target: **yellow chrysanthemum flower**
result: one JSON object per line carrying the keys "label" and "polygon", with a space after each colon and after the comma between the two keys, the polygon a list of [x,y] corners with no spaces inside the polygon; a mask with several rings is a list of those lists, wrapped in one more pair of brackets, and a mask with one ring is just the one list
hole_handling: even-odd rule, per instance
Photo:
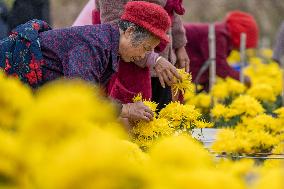
{"label": "yellow chrysanthemum flower", "polygon": [[276,97],[273,90],[271,85],[265,84],[257,84],[253,86],[247,91],[247,94],[259,100],[263,101],[274,102],[276,99]]}
{"label": "yellow chrysanthemum flower", "polygon": [[25,112],[19,121],[21,124],[21,136],[27,140],[31,140],[41,142],[45,144],[55,144],[67,137],[72,136],[75,134],[86,132],[91,128],[93,123],[94,124],[105,126],[107,121],[109,123],[116,122],[116,113],[113,106],[98,94],[98,89],[95,89],[90,85],[80,81],[59,81],[45,86],[45,87],[38,91],[34,106]]}
{"label": "yellow chrysanthemum flower", "polygon": [[[197,123],[200,119],[201,118],[201,114],[197,109],[196,111],[195,106],[189,105],[183,105],[178,102],[172,102],[169,104],[164,108],[160,111],[159,117],[167,119],[169,122],[171,127],[180,132],[187,132],[187,131],[197,127]],[[207,123],[209,124],[207,125],[211,127],[211,124]],[[205,124],[202,125],[205,126]]]}
{"label": "yellow chrysanthemum flower", "polygon": [[284,183],[283,179],[284,173],[283,169],[279,168],[275,169],[272,169],[268,170],[261,175],[255,184],[256,185],[252,188],[255,189],[268,189],[266,188],[273,189],[283,189]]}
{"label": "yellow chrysanthemum flower", "polygon": [[249,116],[255,116],[259,114],[264,113],[264,110],[260,103],[257,100],[250,96],[246,95],[242,95],[235,99],[229,107],[227,114],[227,116],[228,118],[244,114],[244,115]]}
{"label": "yellow chrysanthemum flower", "polygon": [[158,140],[159,140],[164,137],[173,135],[174,130],[169,126],[169,124],[168,120],[162,118],[158,118],[150,122],[147,122],[141,121],[136,124],[131,131],[132,141],[141,147],[147,149],[153,145]]}
{"label": "yellow chrysanthemum flower", "polygon": [[211,111],[212,116],[216,118],[226,117],[224,116],[227,114],[228,110],[224,105],[220,104],[216,104],[212,110]]}
{"label": "yellow chrysanthemum flower", "polygon": [[158,166],[160,169],[165,170],[172,171],[177,169],[182,170],[186,170],[191,171],[189,170],[199,169],[212,166],[212,159],[209,153],[196,141],[188,136],[174,136],[172,137],[166,138],[160,141],[156,144],[153,147],[150,151],[150,156],[157,167]]}
{"label": "yellow chrysanthemum flower", "polygon": [[[281,143],[274,147],[273,151],[272,149],[272,154],[282,154],[283,156],[284,152],[284,144],[282,143]],[[284,167],[284,160],[282,160],[283,165]]]}
{"label": "yellow chrysanthemum flower", "polygon": [[228,97],[229,97],[229,93],[228,88],[226,84],[223,80],[218,80],[218,82],[213,86],[211,91],[211,95],[218,100],[223,100]]}
{"label": "yellow chrysanthemum flower", "polygon": [[150,110],[154,113],[155,117],[154,115],[155,118],[157,116],[156,111],[158,104],[155,102],[143,99],[142,98],[142,94],[140,93],[133,98],[133,102],[137,102],[142,101],[144,104],[145,105],[150,108]]}
{"label": "yellow chrysanthemum flower", "polygon": [[240,62],[240,55],[239,51],[235,50],[232,50],[229,56],[228,58],[227,56],[227,62],[230,64],[235,64]]}
{"label": "yellow chrysanthemum flower", "polygon": [[284,118],[284,107],[282,107],[277,109],[274,111],[275,115],[276,113],[278,117],[282,119]]}
{"label": "yellow chrysanthemum flower", "polygon": [[[188,188],[209,189],[244,189],[246,188],[244,182],[240,179],[236,177],[233,175],[227,173],[227,171],[223,171],[208,169],[198,169],[200,170],[196,170],[188,172],[177,172],[172,174],[173,184],[174,185],[170,188]],[[206,180],[204,183],[204,178],[206,178]]]}
{"label": "yellow chrysanthemum flower", "polygon": [[257,57],[252,57],[249,59],[249,63],[253,65],[258,65],[263,64],[263,60],[261,58]]}
{"label": "yellow chrysanthemum flower", "polygon": [[228,76],[225,80],[225,81],[227,85],[228,90],[230,95],[237,95],[242,94],[244,93],[246,89],[245,85],[238,81],[229,77]]}
{"label": "yellow chrysanthemum flower", "polygon": [[239,161],[234,161],[227,159],[222,159],[217,165],[217,169],[226,173],[231,174],[239,178],[244,178],[249,174],[251,174],[254,170],[254,166],[255,162],[251,159],[242,159]]}
{"label": "yellow chrysanthemum flower", "polygon": [[265,114],[260,114],[255,117],[244,119],[243,120],[242,124],[239,125],[243,127],[250,131],[259,130],[264,130],[272,134],[276,134],[282,131],[284,127],[274,118],[272,116]]}
{"label": "yellow chrysanthemum flower", "polygon": [[272,135],[271,136],[268,132],[261,130],[253,130],[253,131],[245,129],[241,126],[237,126],[234,130],[228,130],[228,129],[220,131],[217,135],[217,140],[213,143],[212,148],[215,151],[219,153],[225,152],[229,154],[233,153],[233,154],[237,153],[238,154],[244,154],[242,153],[253,155],[251,154],[262,153],[267,153],[271,152],[274,146],[278,144],[279,144],[280,141]]}
{"label": "yellow chrysanthemum flower", "polygon": [[33,180],[37,187],[46,189],[59,188],[63,189],[74,188],[97,188],[104,189],[127,188],[147,188],[147,175],[144,171],[143,165],[148,161],[147,155],[142,152],[137,145],[120,139],[111,133],[106,132],[99,128],[95,128],[87,135],[70,139],[63,144],[59,145],[52,149],[46,154],[45,161],[41,162],[34,169],[34,176]]}
{"label": "yellow chrysanthemum flower", "polygon": [[235,132],[233,130],[229,129],[222,129],[217,133],[216,140],[212,145],[212,147],[211,147],[213,151],[218,153],[229,152],[235,152],[237,149],[233,140],[235,137]]}
{"label": "yellow chrysanthemum flower", "polygon": [[179,73],[182,79],[183,80],[177,80],[177,81],[174,85],[173,83],[172,89],[174,93],[174,95],[177,95],[178,91],[181,91],[182,94],[185,94],[185,91],[194,91],[194,85],[192,83],[192,78],[191,74],[187,73],[184,69],[178,69],[178,73]]}
{"label": "yellow chrysanthemum flower", "polygon": [[248,66],[245,70],[245,74],[249,76],[251,79],[253,86],[259,84],[267,84],[271,86],[275,95],[280,95],[282,90],[282,74],[278,64],[274,63],[271,63],[267,64],[262,64],[252,65]]}
{"label": "yellow chrysanthemum flower", "polygon": [[207,122],[204,120],[197,120],[195,123],[196,127],[199,128],[212,128],[214,126],[213,123]]}
{"label": "yellow chrysanthemum flower", "polygon": [[193,105],[198,108],[202,109],[206,109],[210,108],[211,104],[211,96],[208,94],[204,93],[200,93],[198,94],[194,96],[193,96],[186,101],[186,104]]}
{"label": "yellow chrysanthemum flower", "polygon": [[18,118],[20,115],[31,107],[32,107],[33,99],[31,91],[28,87],[24,86],[20,81],[14,78],[9,77],[5,77],[4,75],[5,74],[0,71],[0,106],[1,104],[0,113],[0,128],[5,129],[16,129],[16,122]]}
{"label": "yellow chrysanthemum flower", "polygon": [[26,148],[26,146],[22,146],[19,141],[16,133],[12,133],[0,130],[0,176],[2,181],[0,185],[1,188],[29,188],[29,183],[27,175],[28,169],[27,171],[28,166],[25,163],[23,159],[24,159],[25,153],[24,148]]}

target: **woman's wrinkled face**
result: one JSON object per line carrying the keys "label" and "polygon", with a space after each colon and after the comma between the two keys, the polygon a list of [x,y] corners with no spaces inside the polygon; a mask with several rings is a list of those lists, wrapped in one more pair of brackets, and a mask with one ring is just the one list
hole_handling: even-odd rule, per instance
{"label": "woman's wrinkled face", "polygon": [[[139,61],[143,59],[147,53],[149,53],[154,50],[155,47],[160,43],[159,39],[153,36],[148,37],[145,39],[139,41],[135,41],[133,29],[129,28],[122,34],[121,38],[119,52],[121,57],[123,61],[128,62],[135,62]],[[139,63],[136,65],[143,67],[146,65],[139,65]]]}

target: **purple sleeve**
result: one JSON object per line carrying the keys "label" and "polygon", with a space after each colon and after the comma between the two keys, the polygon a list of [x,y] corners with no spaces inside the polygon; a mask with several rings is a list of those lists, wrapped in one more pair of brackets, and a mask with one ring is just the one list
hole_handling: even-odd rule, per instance
{"label": "purple sleeve", "polygon": [[100,83],[100,79],[102,75],[103,69],[102,61],[100,59],[98,55],[97,56],[93,54],[91,50],[87,47],[83,45],[84,46],[78,46],[70,51],[69,50],[68,56],[63,62],[63,68],[64,76],[72,78],[80,78],[84,80],[96,83]]}
{"label": "purple sleeve", "polygon": [[153,51],[149,54],[148,55],[146,58],[147,59],[146,64],[146,65],[151,68],[155,66],[157,58],[159,57],[159,54]]}
{"label": "purple sleeve", "polygon": [[150,68],[153,68],[155,66],[157,58],[159,57],[159,54],[153,51],[151,52],[145,56],[145,58],[140,61],[135,62],[142,67],[146,67],[146,66]]}

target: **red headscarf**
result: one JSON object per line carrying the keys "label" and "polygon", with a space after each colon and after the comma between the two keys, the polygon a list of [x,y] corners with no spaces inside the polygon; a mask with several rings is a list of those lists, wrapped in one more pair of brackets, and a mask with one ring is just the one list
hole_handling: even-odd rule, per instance
{"label": "red headscarf", "polygon": [[247,13],[246,13],[239,11],[233,11],[228,13],[225,20],[226,24],[227,27],[231,35],[233,45],[236,49],[240,47],[240,39],[241,33],[246,33],[247,37],[246,46],[246,48],[254,48],[257,46],[259,33],[258,27],[256,22],[253,16]]}

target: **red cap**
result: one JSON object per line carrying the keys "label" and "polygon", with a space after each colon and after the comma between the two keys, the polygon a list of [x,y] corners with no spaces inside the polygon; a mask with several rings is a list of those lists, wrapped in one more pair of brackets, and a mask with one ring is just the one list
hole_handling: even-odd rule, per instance
{"label": "red cap", "polygon": [[140,26],[144,28],[163,41],[170,42],[169,38],[166,33],[168,30],[171,24],[170,18],[164,8],[156,4],[143,1],[131,1],[131,2],[126,3],[124,12],[121,18],[123,20],[129,21]]}
{"label": "red cap", "polygon": [[239,48],[240,46],[240,37],[241,33],[246,33],[247,37],[246,48],[254,48],[257,46],[258,40],[259,30],[256,22],[253,16],[247,13],[246,13],[239,11],[232,11],[227,14],[226,19],[225,21],[228,29],[231,35],[232,40],[234,48]]}

